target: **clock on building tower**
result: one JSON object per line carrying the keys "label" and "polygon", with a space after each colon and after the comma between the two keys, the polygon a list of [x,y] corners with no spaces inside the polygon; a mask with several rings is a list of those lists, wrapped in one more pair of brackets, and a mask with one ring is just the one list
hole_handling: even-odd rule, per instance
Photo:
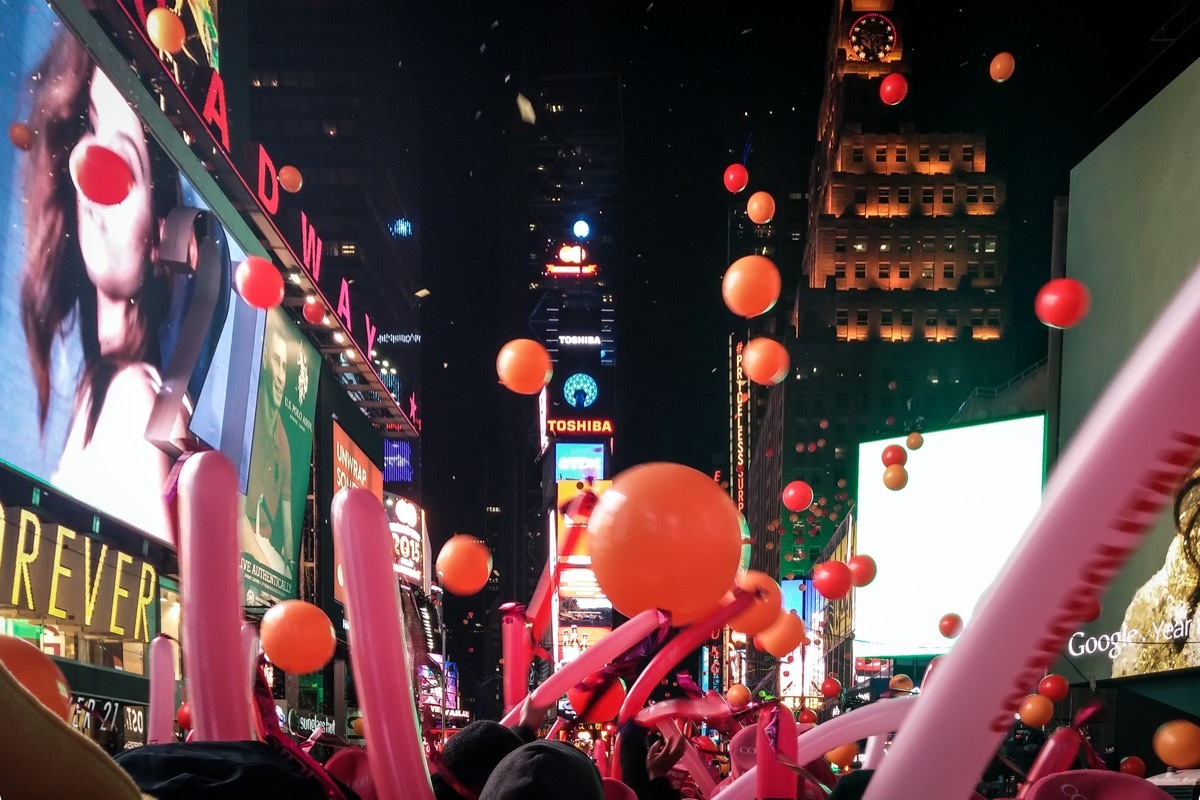
{"label": "clock on building tower", "polygon": [[896,28],[888,17],[878,13],[868,13],[858,18],[849,28],[849,51],[858,61],[877,62],[883,60],[896,46]]}

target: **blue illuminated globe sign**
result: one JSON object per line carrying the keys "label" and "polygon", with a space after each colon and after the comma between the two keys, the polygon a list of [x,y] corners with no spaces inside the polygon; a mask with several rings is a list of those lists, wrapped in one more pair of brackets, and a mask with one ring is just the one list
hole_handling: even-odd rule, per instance
{"label": "blue illuminated globe sign", "polygon": [[576,373],[567,378],[563,385],[564,398],[572,408],[588,408],[596,401],[599,391],[596,381],[590,376],[585,373]]}
{"label": "blue illuminated globe sign", "polygon": [[572,230],[575,237],[580,239],[584,239],[588,237],[590,233],[590,226],[585,220],[582,219],[575,221]]}

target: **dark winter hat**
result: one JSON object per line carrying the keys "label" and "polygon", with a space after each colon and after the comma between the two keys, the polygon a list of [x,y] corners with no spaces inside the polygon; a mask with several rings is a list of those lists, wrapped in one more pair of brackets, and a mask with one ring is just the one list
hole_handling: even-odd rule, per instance
{"label": "dark winter hat", "polygon": [[522,745],[522,740],[510,729],[494,721],[480,720],[471,723],[449,738],[441,753],[441,762],[454,779],[465,787],[477,791],[482,788],[495,768],[504,758]]}
{"label": "dark winter hat", "polygon": [[505,758],[495,769],[480,796],[480,800],[604,800],[605,795],[599,773],[589,757],[576,748],[562,742],[541,740],[524,745]]}

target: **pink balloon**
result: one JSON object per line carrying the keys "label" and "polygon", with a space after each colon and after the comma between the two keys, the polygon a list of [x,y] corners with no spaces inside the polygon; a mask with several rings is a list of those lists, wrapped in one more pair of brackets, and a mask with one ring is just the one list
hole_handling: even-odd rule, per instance
{"label": "pink balloon", "polygon": [[619,780],[609,777],[602,777],[602,781],[605,800],[637,800],[637,795],[632,789]]}
{"label": "pink balloon", "polygon": [[183,651],[195,740],[237,741],[246,739],[254,728],[251,689],[245,669],[240,634],[242,620],[241,553],[238,537],[237,475],[227,459],[217,451],[194,454],[184,462],[178,481],[179,547],[182,640],[189,644]]}
{"label": "pink balloon", "polygon": [[593,754],[597,768],[603,779],[608,775],[608,740],[602,737],[598,737],[594,742]]}
{"label": "pink balloon", "polygon": [[1027,800],[1063,800],[1074,796],[1091,800],[1168,800],[1171,796],[1162,789],[1139,777],[1118,772],[1089,769],[1069,771],[1045,777],[1032,786],[1026,796]]}
{"label": "pink balloon", "polygon": [[750,607],[755,601],[755,595],[738,589],[731,603],[719,607],[705,617],[677,633],[649,662],[627,693],[618,717],[618,723],[622,725],[639,712],[660,680],[688,654],[692,652],[716,630],[720,630],[728,621]]}
{"label": "pink balloon", "polygon": [[[259,666],[260,641],[258,629],[254,623],[244,622],[241,627],[242,651],[245,657],[249,683],[253,687],[258,676]],[[262,740],[264,736],[261,719],[252,706],[251,712],[252,728],[249,734],[250,739]]]}
{"label": "pink balloon", "polygon": [[176,688],[175,675],[175,643],[167,636],[159,633],[150,644],[149,653],[150,692],[146,736],[146,744],[163,744],[175,742],[174,728]]}
{"label": "pink balloon", "polygon": [[715,787],[715,782],[710,774],[696,749],[683,733],[677,721],[671,718],[660,718],[656,724],[664,738],[680,737],[684,743],[684,751],[679,763],[691,776],[703,797],[710,797]]}
{"label": "pink balloon", "polygon": [[1041,747],[1033,765],[1028,772],[1023,786],[1017,793],[1018,800],[1025,797],[1032,785],[1042,778],[1068,770],[1078,758],[1083,737],[1075,727],[1063,727],[1054,732]]}
{"label": "pink balloon", "polygon": [[[779,761],[778,754],[796,762],[797,741],[796,722],[789,708],[779,705],[773,705],[762,709],[759,713],[758,732],[756,738],[756,777],[757,795],[761,798],[797,798],[798,775]],[[776,727],[776,746],[779,751],[777,755],[767,736],[773,722]]]}
{"label": "pink balloon", "polygon": [[420,734],[411,678],[412,673],[393,562],[392,538],[383,506],[370,490],[358,488],[341,489],[332,502],[333,535],[346,575],[346,607],[353,674],[366,729],[367,751],[376,790],[381,800],[399,800],[410,797],[430,800],[434,798]]}
{"label": "pink balloon", "polygon": [[[556,672],[530,694],[535,705],[551,705],[585,677],[624,653],[658,628],[660,624],[660,613],[655,610],[646,610],[624,623],[583,652],[580,656]],[[501,722],[508,727],[514,725],[519,718],[521,704],[518,704],[505,715]]]}
{"label": "pink balloon", "polygon": [[502,615],[503,688],[505,711],[510,711],[521,703],[528,692],[528,677],[533,655],[531,638],[525,616],[525,606],[513,603],[501,606]]}
{"label": "pink balloon", "polygon": [[[1039,512],[973,614],[972,619],[896,742],[866,791],[866,800],[882,800],[905,795],[914,786],[923,786],[925,800],[959,800],[970,793],[1012,723],[1014,713],[1032,685],[1042,677],[1076,627],[1082,610],[1110,584],[1171,496],[1171,487],[1188,472],[1200,445],[1193,399],[1200,393],[1200,370],[1179,370],[1178,364],[1196,363],[1200,355],[1200,270],[1195,270],[1131,354],[1072,439],[1047,484]],[[1122,469],[1114,472],[1108,464],[1111,452],[1122,453]],[[1083,546],[1073,531],[1095,531]]]}

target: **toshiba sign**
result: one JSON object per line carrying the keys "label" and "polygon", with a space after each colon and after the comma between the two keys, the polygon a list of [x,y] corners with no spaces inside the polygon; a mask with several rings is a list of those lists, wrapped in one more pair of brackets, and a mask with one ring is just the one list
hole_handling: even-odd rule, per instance
{"label": "toshiba sign", "polygon": [[560,345],[569,346],[600,346],[602,342],[599,335],[569,335],[565,334],[559,336],[558,340]]}
{"label": "toshiba sign", "polygon": [[550,419],[546,422],[549,435],[576,434],[613,434],[613,421],[606,419]]}

